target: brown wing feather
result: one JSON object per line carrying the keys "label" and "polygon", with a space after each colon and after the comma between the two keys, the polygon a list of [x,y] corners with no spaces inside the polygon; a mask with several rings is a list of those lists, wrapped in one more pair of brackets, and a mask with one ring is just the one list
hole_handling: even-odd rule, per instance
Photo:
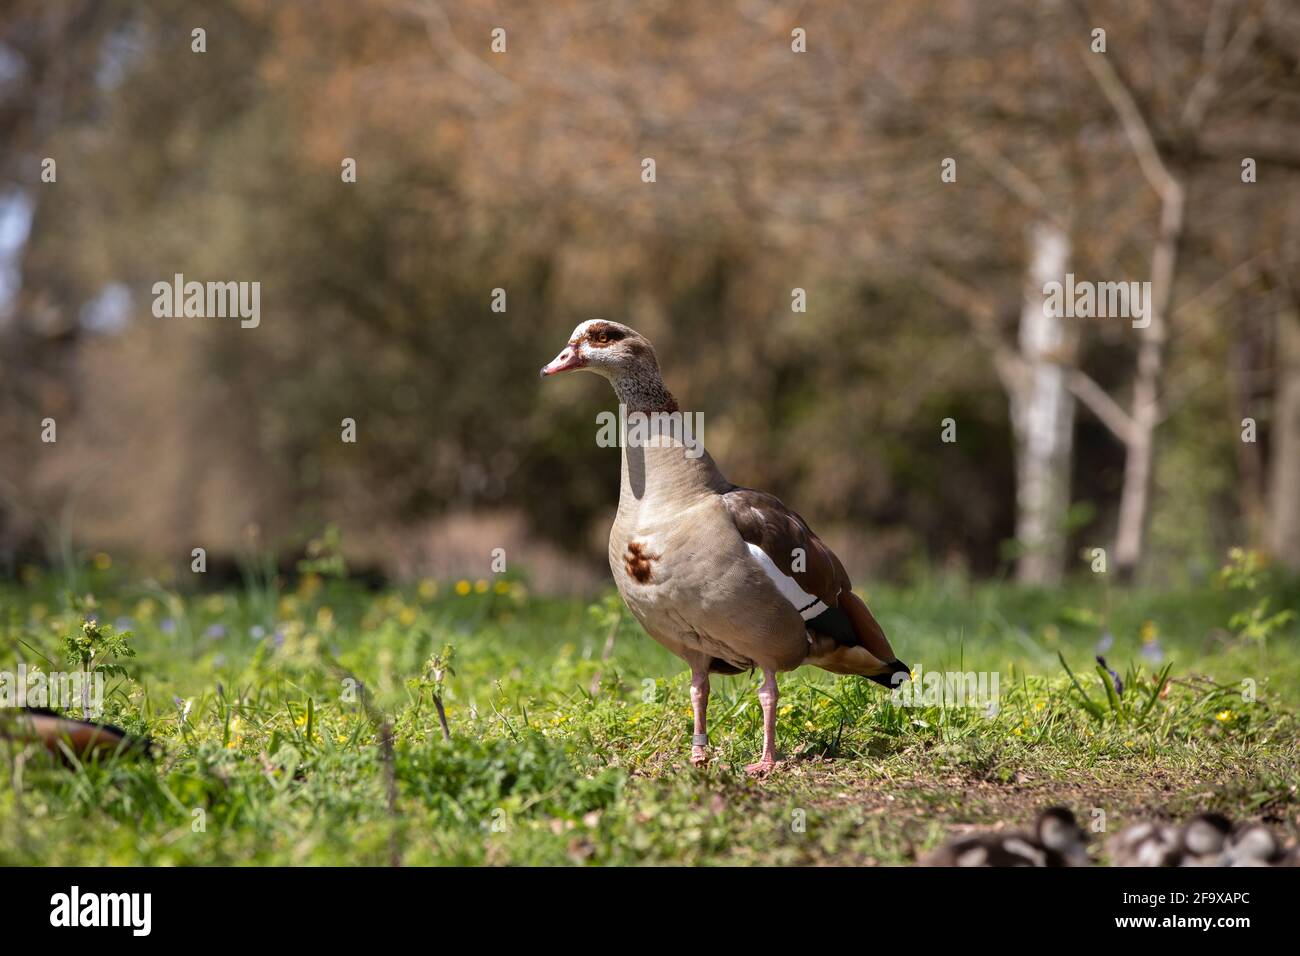
{"label": "brown wing feather", "polygon": [[[804,591],[819,598],[829,607],[838,607],[840,593],[851,591],[852,585],[844,567],[836,556],[813,532],[801,516],[785,507],[781,501],[773,495],[750,489],[737,487],[723,494],[722,498],[743,540],[760,547],[783,573],[793,578]],[[805,557],[803,570],[793,570],[797,548]]]}
{"label": "brown wing feather", "polygon": [[897,657],[882,629],[863,600],[851,591],[841,595],[841,607],[847,614],[860,643],[876,658],[886,663],[895,661]]}
{"label": "brown wing feather", "polygon": [[[743,540],[760,547],[782,572],[792,577],[806,593],[816,596],[829,608],[838,608],[846,614],[858,643],[867,650],[879,664],[888,664],[896,660],[896,656],[882,629],[861,598],[852,593],[852,584],[841,562],[810,528],[800,515],[788,509],[773,495],[745,488],[735,488],[721,495]],[[807,564],[801,572],[793,569],[796,549],[802,549]]]}

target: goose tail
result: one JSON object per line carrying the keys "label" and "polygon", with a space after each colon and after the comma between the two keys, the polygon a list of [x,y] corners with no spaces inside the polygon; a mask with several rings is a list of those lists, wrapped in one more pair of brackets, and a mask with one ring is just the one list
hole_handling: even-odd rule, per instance
{"label": "goose tail", "polygon": [[808,663],[836,673],[860,676],[891,689],[910,678],[910,667],[897,658],[882,629],[861,598],[851,591],[842,591],[839,597],[839,607],[829,609],[809,622],[811,645]]}

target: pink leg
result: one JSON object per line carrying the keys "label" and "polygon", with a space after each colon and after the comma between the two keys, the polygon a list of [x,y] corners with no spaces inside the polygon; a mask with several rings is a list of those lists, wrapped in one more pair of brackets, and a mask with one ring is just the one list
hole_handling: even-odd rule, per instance
{"label": "pink leg", "polygon": [[758,694],[764,717],[764,740],[763,751],[759,761],[746,767],[746,772],[752,775],[761,775],[770,772],[776,764],[775,734],[777,710],[777,704],[779,697],[775,672],[764,669],[764,682],[760,688]]}
{"label": "pink leg", "polygon": [[708,761],[707,746],[707,729],[706,714],[710,690],[710,681],[707,669],[692,669],[691,698],[694,717],[691,763],[697,767],[704,766]]}

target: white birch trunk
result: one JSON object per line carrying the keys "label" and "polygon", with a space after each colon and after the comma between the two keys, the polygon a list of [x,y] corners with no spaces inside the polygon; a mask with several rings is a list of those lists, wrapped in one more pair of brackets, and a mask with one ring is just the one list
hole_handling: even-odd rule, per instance
{"label": "white birch trunk", "polygon": [[1172,296],[1178,249],[1184,227],[1184,194],[1181,185],[1171,180],[1162,196],[1160,227],[1152,257],[1150,298],[1146,304],[1148,321],[1141,333],[1133,392],[1131,424],[1126,442],[1126,459],[1116,538],[1115,563],[1121,580],[1131,580],[1143,555],[1155,456],[1155,433],[1161,419],[1160,392],[1162,383],[1168,312]]}
{"label": "white birch trunk", "polygon": [[1071,333],[1062,317],[1049,314],[1044,307],[1044,284],[1064,279],[1071,250],[1069,237],[1059,226],[1041,221],[1030,232],[1029,264],[1019,326],[1019,348],[1025,374],[1011,391],[1011,414],[1016,443],[1017,499],[1016,535],[1021,552],[1017,565],[1017,580],[1027,584],[1050,585],[1058,583],[1064,570],[1076,401],[1068,387],[1065,368],[1061,363],[1071,350]]}
{"label": "white birch trunk", "polygon": [[1288,309],[1278,313],[1278,334],[1277,387],[1270,483],[1269,549],[1278,561],[1289,569],[1300,571],[1300,314]]}

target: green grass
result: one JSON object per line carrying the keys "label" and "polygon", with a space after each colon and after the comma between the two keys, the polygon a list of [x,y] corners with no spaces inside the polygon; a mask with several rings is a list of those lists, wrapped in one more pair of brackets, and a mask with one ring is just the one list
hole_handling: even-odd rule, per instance
{"label": "green grass", "polygon": [[[756,675],[714,679],[709,721],[715,759],[703,773],[689,767],[689,687],[684,665],[645,636],[613,599],[596,604],[533,597],[514,579],[461,595],[450,582],[377,593],[310,575],[284,594],[269,586],[186,596],[100,570],[85,578],[104,622],[125,618],[137,656],[122,661],[130,677],[111,677],[105,718],[155,738],[162,752],[154,764],[114,760],[70,770],[0,743],[0,864],[511,864],[904,863],[966,825],[1026,824],[1043,805],[1061,802],[1113,829],[1146,814],[1174,818],[1204,807],[1273,822],[1294,836],[1300,806],[1296,710],[1300,705],[1300,657],[1293,620],[1263,638],[1234,637],[1226,628],[1234,613],[1266,592],[1274,609],[1297,607],[1297,592],[1277,583],[1253,593],[1206,588],[1179,593],[1111,590],[1083,581],[1058,594],[943,580],[908,590],[877,589],[866,595],[903,659],[924,671],[997,672],[999,710],[896,706],[876,685],[806,669],[782,677],[778,744],[786,759],[770,779],[750,781],[740,769],[758,754],[761,737]],[[0,585],[0,671],[46,658],[62,665],[62,641],[82,619],[39,574],[20,585]],[[425,662],[448,643],[455,654],[442,688],[452,737],[443,740]],[[1094,648],[1104,629],[1114,634],[1106,659],[1125,684],[1122,696],[1097,671]],[[391,722],[392,747],[383,747],[378,726]],[[1243,700],[1243,681],[1254,681],[1255,701]]]}

